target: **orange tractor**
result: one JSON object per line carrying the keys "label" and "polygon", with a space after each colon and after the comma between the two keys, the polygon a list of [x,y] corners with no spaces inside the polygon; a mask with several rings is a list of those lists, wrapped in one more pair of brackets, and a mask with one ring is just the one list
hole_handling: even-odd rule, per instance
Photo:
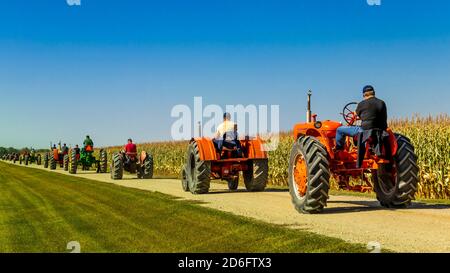
{"label": "orange tractor", "polygon": [[[308,95],[308,103],[307,122],[295,125],[293,132],[296,141],[292,148],[289,165],[289,188],[293,204],[298,211],[304,213],[321,213],[327,204],[331,176],[335,179],[341,189],[362,192],[368,192],[374,190],[378,200],[382,206],[390,208],[401,208],[410,205],[417,190],[418,176],[417,156],[415,155],[414,148],[409,139],[388,129],[380,134],[382,138],[369,137],[363,142],[363,133],[354,138],[347,137],[344,151],[335,151],[337,129],[343,125],[339,122],[329,120],[317,121],[317,115],[311,115],[311,91]],[[359,119],[353,109],[358,103],[350,103],[345,106],[342,115],[348,126],[354,126]]]}
{"label": "orange tractor", "polygon": [[243,140],[236,140],[234,145],[226,147],[219,151],[211,139],[203,137],[204,138],[194,138],[190,141],[187,152],[186,164],[182,172],[182,186],[185,191],[189,191],[194,194],[203,194],[208,193],[211,179],[219,179],[227,181],[229,190],[237,190],[239,183],[239,175],[242,171],[245,186],[248,191],[263,191],[266,186],[268,178],[268,156],[264,149],[262,140],[258,138],[251,139],[247,137]]}

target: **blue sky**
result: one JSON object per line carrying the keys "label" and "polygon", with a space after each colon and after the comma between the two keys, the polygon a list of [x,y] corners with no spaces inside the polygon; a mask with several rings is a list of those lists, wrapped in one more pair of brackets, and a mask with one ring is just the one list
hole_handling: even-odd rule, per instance
{"label": "blue sky", "polygon": [[50,141],[62,140],[71,144],[81,143],[85,134],[91,134],[98,145],[121,144],[129,137],[142,141],[170,139],[170,129],[174,119],[170,117],[171,108],[177,104],[193,105],[193,96],[203,96],[205,104],[280,104],[281,129],[290,129],[295,123],[304,119],[306,90],[313,89],[313,109],[324,119],[340,119],[338,114],[346,102],[360,100],[362,86],[369,83],[375,86],[380,97],[387,101],[390,117],[406,117],[416,113],[426,114],[449,113],[450,89],[450,0],[382,0],[382,6],[368,6],[365,0],[252,1],[242,0],[143,1],[81,0],[81,6],[68,6],[65,0],[0,0],[0,146],[23,146],[46,147]]}

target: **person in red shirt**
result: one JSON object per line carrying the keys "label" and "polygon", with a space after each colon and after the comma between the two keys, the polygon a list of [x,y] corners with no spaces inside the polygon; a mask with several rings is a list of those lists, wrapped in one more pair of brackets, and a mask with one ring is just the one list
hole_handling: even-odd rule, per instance
{"label": "person in red shirt", "polygon": [[125,145],[125,149],[124,149],[127,154],[135,154],[137,153],[137,149],[136,145],[132,142],[132,139],[128,139],[128,143]]}
{"label": "person in red shirt", "polygon": [[133,143],[132,139],[128,139],[128,143],[126,144],[124,149],[126,154],[130,156],[136,156],[137,154],[137,148],[135,144]]}

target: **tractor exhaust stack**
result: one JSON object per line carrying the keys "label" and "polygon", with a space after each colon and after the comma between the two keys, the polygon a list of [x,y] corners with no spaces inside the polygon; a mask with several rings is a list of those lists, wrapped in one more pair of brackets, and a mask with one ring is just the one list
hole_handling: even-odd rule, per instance
{"label": "tractor exhaust stack", "polygon": [[307,106],[307,111],[306,120],[308,123],[312,122],[312,117],[311,104],[311,100],[312,92],[310,89],[308,93]]}

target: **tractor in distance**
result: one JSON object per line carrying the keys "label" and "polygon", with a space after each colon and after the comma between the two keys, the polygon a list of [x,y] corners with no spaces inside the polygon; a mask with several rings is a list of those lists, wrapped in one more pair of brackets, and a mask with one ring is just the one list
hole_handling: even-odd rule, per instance
{"label": "tractor in distance", "polygon": [[72,174],[76,174],[79,166],[81,166],[83,171],[89,171],[95,164],[97,173],[107,173],[107,153],[105,149],[99,149],[99,160],[94,155],[94,149],[92,145],[88,145],[82,149],[74,148],[70,149],[68,154],[66,158],[68,162],[68,171]]}
{"label": "tractor in distance", "polygon": [[42,157],[41,154],[37,154],[35,149],[31,148],[29,152],[27,151],[24,152],[24,160],[23,160],[25,165],[32,164],[41,165],[42,161]]}
{"label": "tractor in distance", "polygon": [[68,152],[66,148],[61,146],[61,141],[60,143],[59,141],[58,146],[50,144],[50,152],[45,153],[44,155],[43,162],[44,168],[50,168],[50,170],[56,170],[58,164],[61,168],[67,169],[67,162],[64,161],[65,157],[65,156]]}
{"label": "tractor in distance", "polygon": [[[366,142],[362,142],[362,133],[354,138],[347,137],[344,151],[336,151],[334,148],[336,144],[336,131],[342,124],[336,121],[327,120],[321,121],[317,120],[317,115],[313,115],[311,111],[311,91],[308,96],[307,122],[296,124],[293,129],[293,133],[296,140],[291,150],[288,174],[290,195],[294,206],[301,213],[321,213],[327,204],[331,176],[338,184],[340,189],[361,192],[375,191],[378,200],[382,206],[390,208],[402,208],[411,204],[417,190],[418,182],[418,172],[417,159],[413,146],[408,138],[402,135],[394,133],[390,128],[386,130],[381,141],[381,153],[376,153],[374,146],[375,140],[371,137]],[[358,103],[350,103],[345,106],[342,114],[345,121],[349,126],[354,126],[359,119],[354,109]]]}
{"label": "tractor in distance", "polygon": [[110,170],[111,174],[111,179],[115,180],[119,180],[123,178],[124,170],[132,174],[137,174],[138,179],[153,179],[154,163],[153,158],[151,154],[145,151],[141,151],[138,157],[138,153],[127,153],[123,150],[113,154],[112,159]]}

